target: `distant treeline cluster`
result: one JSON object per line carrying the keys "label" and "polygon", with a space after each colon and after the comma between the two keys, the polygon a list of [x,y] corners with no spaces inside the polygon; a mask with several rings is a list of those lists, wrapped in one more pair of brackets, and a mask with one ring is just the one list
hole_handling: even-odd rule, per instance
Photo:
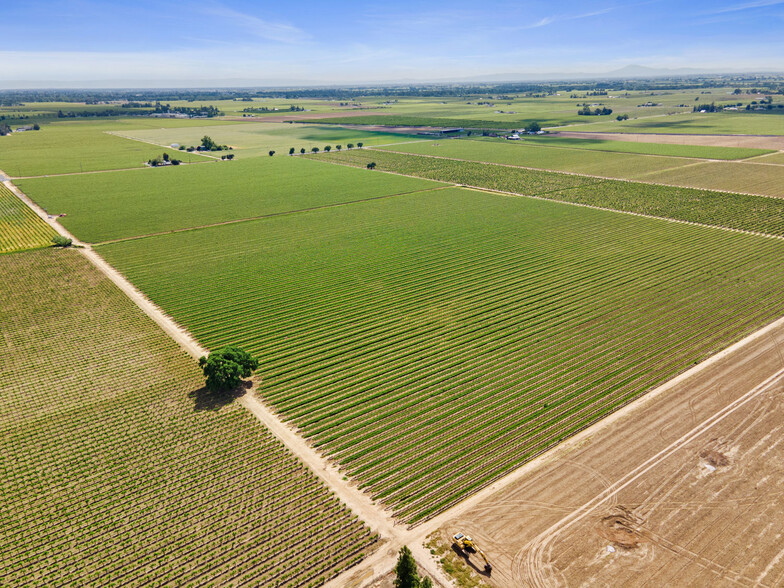
{"label": "distant treeline cluster", "polygon": [[57,118],[94,117],[137,116],[149,116],[155,114],[178,114],[193,117],[204,117],[209,118],[223,114],[217,107],[211,105],[194,107],[175,106],[173,107],[168,104],[128,102],[120,104],[115,107],[109,107],[97,110],[86,109],[74,110],[57,110]]}
{"label": "distant treeline cluster", "polygon": [[773,104],[772,96],[766,96],[765,98],[752,101],[744,106],[744,103],[740,102],[728,104],[715,104],[715,102],[698,104],[693,107],[693,112],[720,112],[727,109],[736,110],[742,109],[748,111],[769,111],[775,108],[780,109],[784,108],[784,103]]}
{"label": "distant treeline cluster", "polygon": [[731,86],[741,93],[784,94],[784,77],[772,75],[751,75],[717,75],[661,77],[646,79],[605,79],[573,81],[480,83],[422,84],[296,88],[177,89],[33,90],[0,90],[0,106],[13,106],[31,102],[69,102],[111,106],[120,101],[155,104],[176,101],[208,101],[229,100],[248,101],[254,98],[288,99],[326,99],[347,102],[363,97],[382,96],[419,97],[495,95],[497,99],[511,99],[512,95],[546,96],[561,92],[584,92],[588,95],[604,95],[611,89],[616,92],[629,91],[658,91],[688,89],[707,89]]}
{"label": "distant treeline cluster", "polygon": [[605,107],[598,107],[592,110],[589,105],[585,105],[582,109],[578,110],[578,115],[589,116],[594,116],[609,115],[613,113],[612,109]]}
{"label": "distant treeline cluster", "polygon": [[163,104],[159,102],[152,103],[150,102],[127,102],[120,105],[123,109],[146,109],[148,114],[184,114],[190,116],[215,117],[224,114],[216,107],[211,105],[194,107],[176,106],[173,107],[169,104]]}
{"label": "distant treeline cluster", "polygon": [[303,107],[291,105],[288,109],[275,108],[263,107],[250,107],[246,108],[241,112],[254,113],[282,112],[302,112],[306,109]]}

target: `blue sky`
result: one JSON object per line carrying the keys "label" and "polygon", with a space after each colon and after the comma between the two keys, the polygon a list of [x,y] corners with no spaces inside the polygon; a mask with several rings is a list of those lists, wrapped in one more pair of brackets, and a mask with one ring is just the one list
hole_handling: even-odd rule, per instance
{"label": "blue sky", "polygon": [[723,1],[690,3],[665,0],[631,2],[598,0],[592,2],[492,1],[367,2],[312,0],[265,2],[222,0],[105,2],[92,0],[52,1],[25,0],[5,3],[3,35],[0,39],[0,85],[13,81],[60,81],[65,84],[86,81],[168,83],[243,81],[266,83],[353,83],[396,80],[435,80],[504,73],[605,72],[631,64],[670,68],[687,67],[726,71],[784,70],[784,0]]}

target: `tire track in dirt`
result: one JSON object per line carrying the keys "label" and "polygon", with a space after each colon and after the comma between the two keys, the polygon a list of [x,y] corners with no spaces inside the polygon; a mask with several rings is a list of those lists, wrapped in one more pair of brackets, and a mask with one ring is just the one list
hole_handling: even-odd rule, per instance
{"label": "tire track in dirt", "polygon": [[724,407],[703,421],[684,435],[620,479],[609,489],[601,493],[553,525],[527,544],[516,554],[513,566],[514,579],[522,586],[546,587],[558,584],[551,575],[552,571],[547,569],[545,557],[553,542],[558,536],[594,512],[596,508],[605,504],[612,496],[616,495],[677,451],[750,402],[766,392],[773,386],[781,382],[784,377],[784,367],[757,386],[730,404]]}

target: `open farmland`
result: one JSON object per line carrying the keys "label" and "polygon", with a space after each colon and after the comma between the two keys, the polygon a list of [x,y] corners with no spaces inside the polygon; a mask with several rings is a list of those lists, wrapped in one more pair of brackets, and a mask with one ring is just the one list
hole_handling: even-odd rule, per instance
{"label": "open farmland", "polygon": [[784,151],[779,152],[754,160],[760,163],[774,164],[777,165],[784,165]]}
{"label": "open farmland", "polygon": [[[163,148],[114,136],[104,131],[127,127],[149,126],[153,119],[144,120],[97,122],[92,121],[62,122],[41,125],[41,130],[16,133],[0,138],[0,169],[13,177],[34,176],[114,169],[143,167],[148,160],[161,155]],[[188,153],[176,156],[185,161],[206,161],[204,157]],[[158,126],[175,124],[182,121],[155,121]],[[174,150],[168,150],[174,156]]]}
{"label": "open farmland", "polygon": [[634,180],[713,190],[720,190],[780,197],[784,196],[784,166],[766,165],[764,159],[755,159],[751,161],[706,161],[694,158],[608,153],[584,149],[564,149],[553,147],[496,141],[447,140],[443,141],[391,146],[382,149],[396,152],[520,166],[613,178]]}
{"label": "open farmland", "polygon": [[244,345],[262,359],[260,395],[406,521],[422,521],[459,500],[784,312],[782,241],[530,199],[456,189],[442,190],[102,246],[98,250],[211,349],[230,341]]}
{"label": "open farmland", "polygon": [[468,161],[477,161],[534,168],[624,179],[635,179],[656,172],[686,166],[699,160],[682,158],[596,151],[585,149],[568,149],[512,142],[498,139],[493,141],[452,140],[384,147],[385,150],[422,155],[461,159]]}
{"label": "open farmland", "polygon": [[588,121],[584,124],[574,124],[554,128],[558,130],[595,132],[685,134],[766,135],[784,135],[784,109],[770,112],[757,112],[749,113],[741,112],[695,113],[676,114],[668,116],[640,118],[619,122],[614,120]]}
{"label": "open farmland", "polygon": [[777,325],[707,366],[608,419],[527,466],[504,489],[475,497],[441,528],[435,543],[453,560],[447,537],[457,528],[477,539],[494,564],[492,578],[482,577],[483,582],[495,587],[614,586],[781,586],[784,581],[784,560],[781,556],[782,489],[782,421],[782,320]]}
{"label": "open farmland", "polygon": [[[701,145],[649,142],[642,141],[614,140],[616,134],[606,133],[603,138],[579,137],[577,133],[562,137],[558,133],[552,136],[525,136],[522,140],[524,145],[536,145],[552,147],[559,147],[619,153],[630,153],[676,157],[699,158],[727,160],[743,159],[773,153],[772,149],[764,149],[748,147]],[[490,141],[497,141],[497,139],[482,139]]]}
{"label": "open farmland", "polygon": [[644,177],[645,181],[700,188],[725,190],[765,195],[777,197],[784,197],[784,165],[768,165],[762,160],[755,160],[751,162],[708,162],[680,169],[674,169],[658,172],[652,172]]}
{"label": "open farmland", "polygon": [[298,153],[303,147],[309,152],[314,146],[323,149],[327,144],[333,148],[340,143],[345,148],[347,144],[362,142],[367,146],[408,141],[422,138],[398,133],[368,131],[355,129],[347,129],[336,126],[324,125],[272,123],[266,122],[245,122],[241,124],[204,127],[196,126],[128,131],[120,131],[121,136],[166,145],[176,143],[187,146],[200,144],[203,135],[208,135],[218,143],[233,147],[235,155],[239,158],[258,156],[268,156],[269,150],[274,150],[279,155],[287,154],[292,146]]}
{"label": "open farmland", "polygon": [[57,233],[39,217],[7,188],[4,184],[0,183],[0,253],[36,248],[51,245],[51,239]]}
{"label": "open farmland", "polygon": [[376,162],[379,170],[417,176],[465,185],[621,211],[780,236],[784,236],[784,200],[777,198],[666,186],[636,182],[597,179],[588,177],[475,162],[402,154],[379,150],[364,150],[318,157],[326,160],[361,167],[372,161]]}
{"label": "open farmland", "polygon": [[67,213],[62,224],[84,241],[96,242],[194,227],[392,195],[433,188],[440,184],[414,178],[396,177],[331,165],[298,157],[256,158],[240,161],[106,173],[39,178],[18,181],[18,185],[32,198],[51,213]]}
{"label": "open farmland", "polygon": [[219,585],[314,586],[371,551],[375,538],[287,449],[243,409],[206,393],[194,362],[105,277],[74,250],[47,250],[0,255],[3,308],[3,334],[0,359],[0,492],[3,498],[0,514],[0,584],[11,586],[194,586]]}
{"label": "open farmland", "polygon": [[[668,146],[713,147],[721,147],[734,149],[747,149],[780,150],[784,149],[784,136],[768,135],[728,135],[706,134],[673,134],[606,132],[572,131],[559,131],[549,136],[567,139],[577,139],[581,141],[593,141],[598,140],[616,143],[626,143],[655,144],[659,147],[664,148]],[[716,157],[716,159],[724,159],[724,157]]]}

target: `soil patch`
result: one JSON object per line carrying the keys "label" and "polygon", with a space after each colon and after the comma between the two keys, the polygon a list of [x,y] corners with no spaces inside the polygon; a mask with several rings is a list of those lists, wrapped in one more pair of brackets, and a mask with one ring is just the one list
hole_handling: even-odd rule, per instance
{"label": "soil patch", "polygon": [[700,457],[706,461],[710,465],[715,468],[723,467],[728,466],[730,462],[728,457],[720,452],[710,449],[706,449],[708,450],[704,450],[700,453]]}
{"label": "soil patch", "polygon": [[633,549],[638,547],[646,540],[639,531],[642,521],[630,511],[622,507],[616,507],[612,514],[601,518],[597,526],[597,531],[599,535],[611,542],[616,546],[625,549]]}

